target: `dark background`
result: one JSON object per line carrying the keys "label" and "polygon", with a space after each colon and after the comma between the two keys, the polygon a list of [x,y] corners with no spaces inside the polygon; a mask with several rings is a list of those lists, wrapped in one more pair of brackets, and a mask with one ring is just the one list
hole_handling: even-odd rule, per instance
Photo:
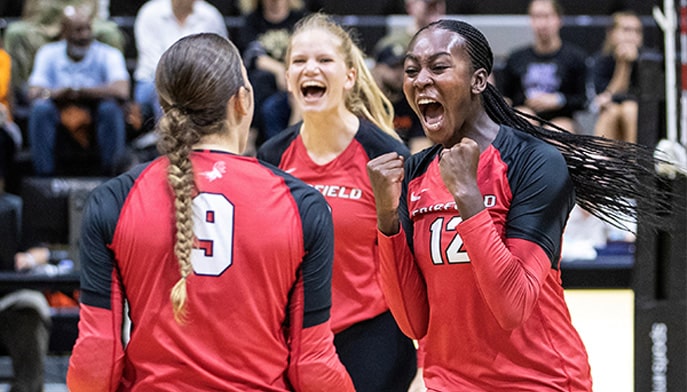
{"label": "dark background", "polygon": [[[323,9],[327,12],[335,14],[380,15],[391,13],[404,14],[404,0],[304,0],[309,10],[316,10]],[[573,0],[559,0],[567,15],[608,15],[618,10],[625,9],[631,9],[642,15],[651,15],[651,10],[654,5],[662,6],[663,2],[642,0],[607,0],[603,1]],[[525,14],[529,0],[447,0],[447,14],[496,14],[495,9],[500,14]],[[144,0],[110,0],[110,11],[113,16],[133,16]],[[0,0],[0,17],[15,17],[20,15],[23,0]],[[238,15],[237,0],[207,0],[228,16]]]}

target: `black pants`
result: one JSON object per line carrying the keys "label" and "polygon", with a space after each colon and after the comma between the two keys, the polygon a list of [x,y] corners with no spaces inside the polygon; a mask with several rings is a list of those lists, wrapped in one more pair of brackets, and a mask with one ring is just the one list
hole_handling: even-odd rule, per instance
{"label": "black pants", "polygon": [[375,318],[358,323],[335,335],[334,342],[341,361],[351,376],[357,392],[406,392],[417,371],[416,351],[412,341],[401,332],[391,314],[388,310]]}
{"label": "black pants", "polygon": [[48,348],[50,328],[49,323],[41,317],[38,311],[29,307],[9,308],[0,312],[0,343],[7,351],[12,361],[14,377],[10,392],[39,392],[43,390],[44,382],[44,363]]}
{"label": "black pants", "polygon": [[13,163],[16,150],[14,142],[7,133],[0,125],[0,179],[6,178],[9,172],[10,167]]}

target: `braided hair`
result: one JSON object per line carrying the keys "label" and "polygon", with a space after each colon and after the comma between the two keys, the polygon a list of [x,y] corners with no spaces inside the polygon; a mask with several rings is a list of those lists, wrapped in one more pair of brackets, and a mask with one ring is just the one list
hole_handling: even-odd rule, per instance
{"label": "braided hair", "polygon": [[167,178],[174,195],[176,237],[174,252],[177,258],[181,277],[172,289],[170,297],[176,321],[184,322],[187,293],[187,279],[193,270],[191,262],[191,253],[195,239],[193,231],[192,204],[195,188],[193,169],[189,156],[193,145],[198,143],[203,136],[229,132],[226,120],[228,100],[245,84],[241,69],[242,62],[237,49],[230,41],[216,34],[202,33],[181,38],[161,56],[156,72],[156,86],[164,114],[158,125],[159,140],[158,148],[169,160]]}
{"label": "braided hair", "polygon": [[[647,222],[653,226],[659,223],[659,214],[668,208],[665,197],[660,197],[658,184],[665,181],[653,170],[657,162],[654,157],[653,150],[645,146],[591,135],[574,134],[546,120],[516,110],[507,104],[500,92],[489,82],[482,95],[483,106],[487,114],[494,122],[516,128],[534,136],[556,147],[564,157],[576,192],[578,205],[592,214],[618,228],[628,229],[628,223],[637,221],[637,206],[641,205],[650,212],[647,216]],[[485,36],[473,26],[465,22],[456,20],[440,20],[424,27],[418,31],[411,41],[411,46],[420,33],[429,29],[442,29],[457,33],[464,38],[466,50],[474,70],[482,68],[491,74],[493,66],[493,53]],[[532,125],[528,119],[534,119],[552,129]]]}

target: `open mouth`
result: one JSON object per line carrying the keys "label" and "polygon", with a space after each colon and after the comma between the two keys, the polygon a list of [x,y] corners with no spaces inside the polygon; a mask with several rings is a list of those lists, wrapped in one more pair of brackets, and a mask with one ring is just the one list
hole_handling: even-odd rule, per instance
{"label": "open mouth", "polygon": [[422,114],[422,118],[426,128],[431,131],[436,130],[440,127],[442,122],[444,118],[444,107],[438,102],[432,99],[428,98],[423,98],[418,101],[418,106]]}
{"label": "open mouth", "polygon": [[304,98],[307,100],[317,99],[322,97],[326,91],[326,87],[322,84],[318,82],[313,81],[309,81],[301,84],[301,92]]}

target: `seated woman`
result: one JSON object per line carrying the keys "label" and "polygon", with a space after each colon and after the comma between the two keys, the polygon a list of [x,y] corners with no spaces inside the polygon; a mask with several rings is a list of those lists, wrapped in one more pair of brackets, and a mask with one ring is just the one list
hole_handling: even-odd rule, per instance
{"label": "seated woman", "polygon": [[630,11],[624,11],[613,14],[613,23],[607,32],[605,43],[600,53],[595,57],[592,72],[593,80],[596,93],[592,106],[600,111],[595,127],[595,135],[630,142],[637,142],[637,115],[638,107],[636,95],[638,72],[636,71],[638,58],[642,44],[643,34],[642,23],[636,14]]}

